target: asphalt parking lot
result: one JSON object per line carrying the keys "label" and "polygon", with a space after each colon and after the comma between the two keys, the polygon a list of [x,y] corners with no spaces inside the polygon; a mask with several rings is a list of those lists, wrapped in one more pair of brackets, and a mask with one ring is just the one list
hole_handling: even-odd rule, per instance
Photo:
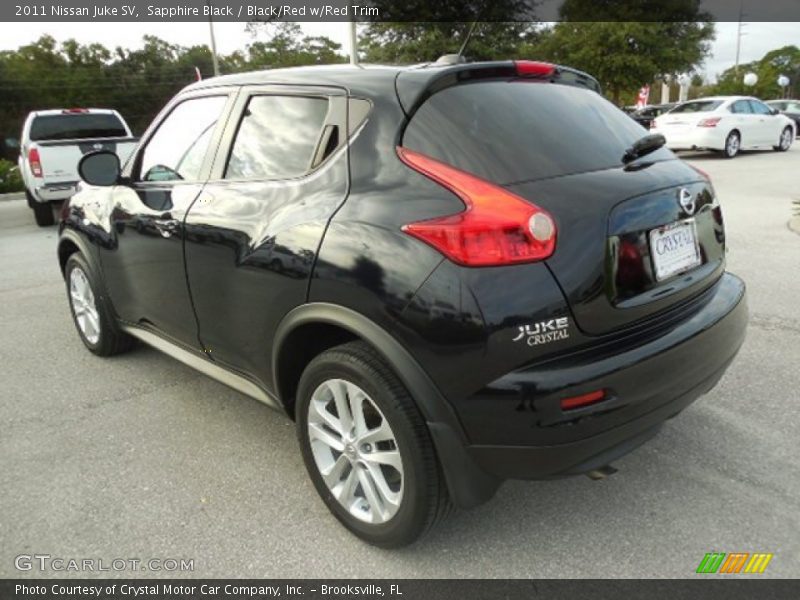
{"label": "asphalt parking lot", "polygon": [[[800,142],[787,153],[746,153],[730,161],[704,155],[683,155],[712,176],[723,207],[728,230],[729,268],[748,282],[751,323],[743,350],[717,388],[670,422],[652,442],[614,464],[620,472],[599,483],[584,477],[539,483],[509,482],[488,505],[455,515],[417,545],[398,551],[377,550],[350,536],[326,510],[305,473],[291,421],[148,347],[109,360],[88,354],[73,328],[55,255],[56,228],[38,229],[24,200],[0,202],[0,377],[2,381],[0,451],[0,577],[80,575],[75,573],[16,571],[14,556],[37,553],[66,558],[194,558],[194,577],[548,577],[691,577],[706,552],[774,552],[763,578],[800,576],[800,467],[797,460],[800,437],[800,235],[788,229],[792,198],[799,198]],[[158,575],[125,571],[120,576]]]}

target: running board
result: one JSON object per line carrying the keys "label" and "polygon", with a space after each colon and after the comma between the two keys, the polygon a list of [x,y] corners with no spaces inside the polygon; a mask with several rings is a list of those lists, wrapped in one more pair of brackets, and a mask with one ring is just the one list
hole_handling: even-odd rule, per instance
{"label": "running board", "polygon": [[156,334],[139,327],[123,325],[122,330],[152,347],[217,381],[232,388],[277,410],[284,411],[283,407],[276,399],[250,380],[183,348],[175,343],[171,342]]}

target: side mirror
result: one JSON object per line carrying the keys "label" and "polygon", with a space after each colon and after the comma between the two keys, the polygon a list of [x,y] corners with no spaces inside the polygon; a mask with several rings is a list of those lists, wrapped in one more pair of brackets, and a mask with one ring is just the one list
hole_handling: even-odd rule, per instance
{"label": "side mirror", "polygon": [[774,108],[770,108],[770,114],[774,116],[780,114],[780,112],[778,109]]}
{"label": "side mirror", "polygon": [[81,159],[78,165],[78,171],[81,178],[87,183],[94,186],[110,186],[117,183],[120,176],[121,170],[119,157],[114,152],[103,150],[84,155]]}

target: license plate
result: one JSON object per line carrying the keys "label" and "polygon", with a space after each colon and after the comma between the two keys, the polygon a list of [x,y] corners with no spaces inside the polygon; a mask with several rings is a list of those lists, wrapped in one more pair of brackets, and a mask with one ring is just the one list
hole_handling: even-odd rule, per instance
{"label": "license plate", "polygon": [[702,263],[697,242],[696,225],[692,218],[655,229],[649,232],[650,248],[656,279],[661,281],[697,266]]}

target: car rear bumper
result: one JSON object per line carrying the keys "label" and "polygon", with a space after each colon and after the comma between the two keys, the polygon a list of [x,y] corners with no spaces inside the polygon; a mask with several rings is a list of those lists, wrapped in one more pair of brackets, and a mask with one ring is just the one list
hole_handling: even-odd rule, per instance
{"label": "car rear bumper", "polygon": [[77,182],[65,182],[61,183],[48,184],[34,188],[34,197],[41,202],[47,202],[62,201],[68,199],[77,192]]}
{"label": "car rear bumper", "polygon": [[674,150],[708,149],[723,150],[725,146],[725,137],[724,133],[721,129],[714,127],[692,127],[682,131],[670,131],[668,127],[659,129],[655,132],[664,134],[667,141],[667,147]]}
{"label": "car rear bumper", "polygon": [[[512,373],[467,402],[468,414],[460,415],[472,444],[467,447],[468,455],[483,472],[498,479],[542,479],[584,473],[606,465],[630,451],[654,435],[664,421],[674,416],[716,384],[738,351],[744,339],[748,319],[744,282],[728,273],[703,294],[702,304],[689,318],[640,344],[631,346],[629,341],[618,351],[596,350],[597,360],[574,357]],[[560,399],[601,389],[607,391],[607,399],[597,404],[571,411],[561,411]],[[558,393],[538,393],[548,388],[562,390]]]}

